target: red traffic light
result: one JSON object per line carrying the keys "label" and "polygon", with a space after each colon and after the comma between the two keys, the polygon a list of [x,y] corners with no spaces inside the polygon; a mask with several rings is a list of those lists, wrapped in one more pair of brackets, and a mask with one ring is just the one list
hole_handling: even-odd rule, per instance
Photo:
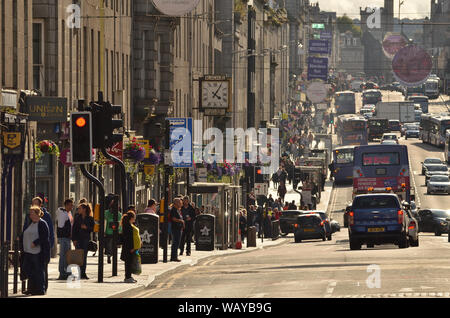
{"label": "red traffic light", "polygon": [[262,170],[261,169],[257,169],[256,173],[257,171],[257,174],[262,174]]}
{"label": "red traffic light", "polygon": [[87,123],[85,118],[84,117],[80,117],[76,120],[75,124],[76,122],[77,127],[78,127],[82,128],[86,126],[86,122]]}

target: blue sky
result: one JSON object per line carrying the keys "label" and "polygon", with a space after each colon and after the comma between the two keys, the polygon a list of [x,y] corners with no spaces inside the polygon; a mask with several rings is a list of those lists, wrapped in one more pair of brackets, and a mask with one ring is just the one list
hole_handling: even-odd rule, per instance
{"label": "blue sky", "polygon": [[[318,0],[321,10],[328,11],[336,11],[339,17],[345,13],[352,19],[360,18],[359,11],[360,7],[384,7],[384,0]],[[423,18],[430,15],[430,0],[404,0],[404,3],[401,7],[401,18],[408,18],[412,19],[417,18]],[[394,0],[394,17],[398,17],[398,10],[399,0]],[[312,0],[313,3],[318,1]]]}

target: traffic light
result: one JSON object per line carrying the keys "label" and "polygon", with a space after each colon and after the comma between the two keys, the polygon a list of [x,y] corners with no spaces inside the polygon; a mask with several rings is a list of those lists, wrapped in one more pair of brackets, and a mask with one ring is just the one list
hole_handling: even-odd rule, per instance
{"label": "traffic light", "polygon": [[100,149],[104,147],[105,143],[105,129],[104,125],[106,121],[104,109],[102,105],[93,102],[88,109],[92,114],[92,121],[95,128],[93,132],[93,148]]}
{"label": "traffic light", "polygon": [[116,115],[122,114],[122,106],[112,105],[108,102],[107,103],[103,103],[105,120],[104,125],[105,147],[110,148],[115,144],[123,140],[123,134],[118,134],[114,133],[115,130],[123,127],[123,119],[112,119]]}
{"label": "traffic light", "polygon": [[71,114],[70,121],[70,158],[72,164],[89,164],[93,162],[92,149],[92,116],[90,112],[75,112]]}
{"label": "traffic light", "polygon": [[260,183],[264,183],[264,174],[262,172],[262,168],[259,166],[255,166],[254,169],[254,183],[256,184]]}

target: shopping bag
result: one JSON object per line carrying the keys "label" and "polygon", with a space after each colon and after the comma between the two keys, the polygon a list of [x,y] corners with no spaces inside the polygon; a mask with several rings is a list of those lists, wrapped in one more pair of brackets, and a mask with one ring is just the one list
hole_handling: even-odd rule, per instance
{"label": "shopping bag", "polygon": [[78,249],[74,250],[71,250],[67,251],[66,255],[66,259],[67,265],[76,265],[80,266],[80,267],[84,265],[84,250],[82,249]]}
{"label": "shopping bag", "polygon": [[133,254],[132,264],[131,269],[132,274],[139,275],[140,275],[142,271],[141,260],[141,256],[138,254]]}
{"label": "shopping bag", "polygon": [[133,246],[135,250],[139,250],[142,246],[139,230],[137,227],[133,226]]}

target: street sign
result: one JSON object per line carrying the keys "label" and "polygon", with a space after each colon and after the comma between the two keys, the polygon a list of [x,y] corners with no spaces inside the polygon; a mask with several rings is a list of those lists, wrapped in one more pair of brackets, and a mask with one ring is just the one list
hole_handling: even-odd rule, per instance
{"label": "street sign", "polygon": [[326,82],[328,79],[328,58],[317,58],[311,57],[309,58],[308,59],[308,80],[316,79],[320,79]]}
{"label": "street sign", "polygon": [[170,149],[171,165],[175,168],[189,168],[193,167],[193,122],[192,118],[166,118],[170,123]]}
{"label": "street sign", "polygon": [[145,175],[150,175],[150,176],[154,175],[155,169],[156,166],[154,165],[144,165],[144,171]]}
{"label": "street sign", "polygon": [[320,39],[325,40],[332,40],[333,37],[331,32],[321,31],[320,35]]}
{"label": "street sign", "polygon": [[329,41],[327,40],[310,40],[309,43],[309,53],[312,54],[328,54],[329,52]]}
{"label": "street sign", "polygon": [[313,29],[325,29],[325,25],[321,23],[313,23],[312,26]]}

